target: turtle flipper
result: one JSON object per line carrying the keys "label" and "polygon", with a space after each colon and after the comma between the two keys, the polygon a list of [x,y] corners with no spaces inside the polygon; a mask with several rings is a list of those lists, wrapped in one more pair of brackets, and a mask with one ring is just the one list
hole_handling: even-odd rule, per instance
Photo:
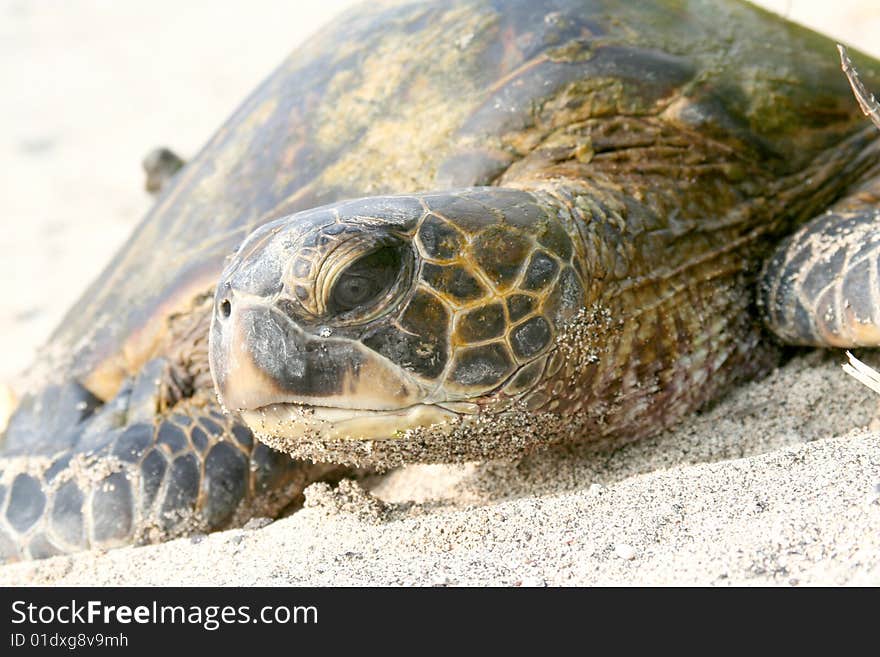
{"label": "turtle flipper", "polygon": [[867,347],[880,346],[880,205],[866,204],[863,192],[844,200],[829,212],[814,219],[782,243],[764,268],[758,299],[768,328],[787,344],[844,347]]}
{"label": "turtle flipper", "polygon": [[146,174],[145,189],[152,194],[158,194],[185,164],[185,160],[166,147],[158,147],[149,152],[142,161],[142,166]]}
{"label": "turtle flipper", "polygon": [[[836,204],[829,212],[814,219],[782,243],[765,266],[758,296],[768,328],[785,342],[796,345],[844,347],[880,347],[880,211],[880,176],[875,176]],[[863,84],[845,48],[838,44],[841,65],[862,111],[876,126],[880,128],[880,104]]]}
{"label": "turtle flipper", "polygon": [[[212,399],[185,399],[166,412],[156,414],[156,398],[149,391],[157,388],[156,371],[161,362],[148,363],[138,377],[125,386],[114,399],[78,419],[65,412],[62,402],[53,407],[70,425],[65,432],[55,425],[59,441],[42,445],[35,456],[33,446],[25,452],[29,425],[39,426],[41,402],[24,404],[13,418],[0,458],[0,561],[44,557],[81,550],[160,541],[187,533],[220,529],[242,523],[253,516],[273,516],[297,499],[305,485],[329,471],[327,467],[303,464],[254,440],[249,429],[235,419],[225,415]],[[54,397],[76,400],[76,389]],[[66,406],[82,407],[82,399]],[[45,431],[30,432],[31,437],[41,436]]]}

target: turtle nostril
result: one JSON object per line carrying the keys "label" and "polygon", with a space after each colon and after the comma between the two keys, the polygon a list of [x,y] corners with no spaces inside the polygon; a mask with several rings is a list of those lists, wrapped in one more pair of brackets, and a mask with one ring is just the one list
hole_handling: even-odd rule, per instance
{"label": "turtle nostril", "polygon": [[230,317],[231,311],[231,304],[228,299],[224,299],[219,305],[219,312],[222,319],[226,319]]}

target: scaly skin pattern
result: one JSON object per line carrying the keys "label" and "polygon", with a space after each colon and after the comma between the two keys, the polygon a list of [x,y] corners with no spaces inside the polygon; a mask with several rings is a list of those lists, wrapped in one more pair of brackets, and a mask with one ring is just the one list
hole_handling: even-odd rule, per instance
{"label": "scaly skin pattern", "polygon": [[0,502],[5,510],[0,523],[0,557],[6,560],[35,559],[83,550],[153,542],[193,533],[238,526],[254,516],[273,516],[300,499],[301,490],[317,475],[306,468],[293,468],[291,459],[254,440],[249,428],[223,414],[215,405],[195,402],[180,403],[175,412],[164,418],[148,417],[124,427],[93,426],[94,435],[84,434],[75,448],[42,458],[24,457],[4,459],[0,482]]}
{"label": "scaly skin pattern", "polygon": [[880,249],[880,181],[876,181],[837,203],[825,214],[803,227],[783,242],[772,259],[768,261],[760,290],[759,302],[766,315],[769,328],[786,343],[816,346],[857,347],[872,347],[880,345],[880,312],[877,302],[880,296]]}
{"label": "scaly skin pattern", "polygon": [[222,413],[210,385],[206,355],[206,312],[203,300],[188,314],[170,319],[175,347],[145,364],[138,375],[127,381],[113,398],[103,403],[76,382],[46,387],[39,396],[25,398],[4,435],[0,477],[0,561],[47,557],[87,549],[156,542],[187,534],[239,526],[254,516],[273,516],[299,503],[304,486],[318,478],[334,477],[340,468],[299,463],[255,440],[250,429],[238,419]]}
{"label": "scaly skin pattern", "polygon": [[[815,219],[784,240],[766,266],[759,291],[759,303],[765,314],[768,328],[787,343],[818,346],[856,347],[880,345],[880,311],[877,306],[880,295],[880,174],[875,174],[829,209],[827,213]],[[880,106],[862,82],[845,48],[838,45],[843,71],[850,83],[860,108],[876,127],[880,128]]]}
{"label": "scaly skin pattern", "polygon": [[[862,131],[788,178],[771,178],[754,162],[690,138],[686,156],[677,153],[655,171],[610,178],[597,166],[562,159],[536,168],[527,161],[509,172],[498,188],[475,188],[426,195],[365,199],[302,213],[270,223],[252,236],[221,278],[217,299],[229,298],[246,291],[251,305],[272,310],[259,323],[273,328],[269,339],[253,324],[234,336],[237,361],[270,353],[253,364],[272,383],[272,399],[331,406],[342,394],[358,399],[358,364],[326,337],[345,338],[367,346],[398,366],[427,393],[417,400],[451,405],[460,416],[439,426],[410,428],[384,440],[326,439],[322,421],[305,422],[298,416],[286,432],[283,407],[265,407],[252,427],[266,444],[303,458],[385,467],[411,461],[443,461],[516,455],[534,447],[570,439],[634,439],[667,427],[741,379],[754,376],[776,361],[752,307],[756,277],[777,236],[827,205],[839,180],[859,181],[879,157],[872,131]],[[412,283],[375,318],[338,325],[332,313],[315,311],[322,262],[346,243],[345,235],[361,231],[376,235],[391,231],[413,248]],[[225,371],[216,381],[222,398],[229,387],[262,388],[266,381],[250,381],[243,370]],[[700,164],[716,181],[710,193],[673,170]],[[637,130],[663,129],[648,119],[640,125],[631,120],[624,138],[631,142]],[[761,204],[744,202],[759,184],[767,185]],[[733,161],[737,175],[720,182],[717,172]],[[288,369],[321,371],[321,377],[290,377]],[[213,354],[216,375],[230,356],[222,350]],[[627,160],[618,153],[614,166],[625,170]],[[334,368],[308,357],[320,352]],[[668,142],[686,140],[669,129]],[[215,319],[214,331],[224,332],[223,321]],[[364,377],[373,383],[373,370],[364,368]],[[660,176],[667,182],[658,194]]]}
{"label": "scaly skin pattern", "polygon": [[[380,225],[393,219],[410,275],[384,316],[327,322],[328,296],[307,267],[327,260],[318,251],[285,265],[287,306],[270,312],[282,334],[303,337],[316,354],[347,339],[372,372],[405,378],[414,399],[445,396],[457,418],[443,433],[412,427],[398,440],[351,443],[306,440],[275,445],[329,461],[386,465],[417,459],[498,457],[561,439],[632,438],[655,432],[765,365],[750,294],[762,261],[778,240],[867,180],[877,159],[876,136],[865,128],[827,39],[736,0],[634,3],[615,0],[464,0],[460,2],[372,3],[347,13],[299,48],[256,90],[160,193],[156,204],[105,270],[72,307],[28,374],[27,387],[0,445],[0,557],[15,559],[150,540],[233,525],[296,503],[303,486],[329,470],[248,444],[240,417],[220,415],[208,370],[208,326],[223,308],[204,308],[238,244],[264,224],[331,203],[339,218],[369,236],[366,219],[340,214],[346,199],[405,195],[419,206],[412,216],[386,207],[375,217]],[[451,201],[482,193],[483,225],[474,225]],[[393,330],[438,332],[427,344],[394,349]],[[339,375],[312,378],[310,395],[337,394],[342,368],[326,367]],[[500,189],[527,196],[528,213],[516,218]],[[270,387],[255,366],[234,408],[245,405],[247,391]],[[496,364],[481,379],[468,354]],[[873,87],[877,64],[866,63],[863,73]],[[431,243],[430,223],[449,234]],[[353,338],[363,320],[376,332]]]}

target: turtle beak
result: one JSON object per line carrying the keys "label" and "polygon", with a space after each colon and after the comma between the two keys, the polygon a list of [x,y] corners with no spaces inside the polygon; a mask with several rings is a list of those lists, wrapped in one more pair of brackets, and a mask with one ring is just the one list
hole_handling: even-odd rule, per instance
{"label": "turtle beak", "polygon": [[228,289],[216,301],[209,341],[211,371],[221,403],[229,410],[240,411],[254,410],[275,404],[287,404],[367,410],[393,410],[417,404],[425,397],[423,391],[404,371],[354,340],[315,337],[304,331],[280,310],[264,299],[243,296],[237,300],[235,293]]}

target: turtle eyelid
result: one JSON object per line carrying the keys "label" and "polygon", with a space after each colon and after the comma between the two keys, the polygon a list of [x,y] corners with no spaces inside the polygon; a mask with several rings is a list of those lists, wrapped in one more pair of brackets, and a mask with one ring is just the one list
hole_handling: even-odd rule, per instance
{"label": "turtle eyelid", "polygon": [[[355,260],[335,276],[330,288],[327,292],[326,313],[342,323],[357,323],[369,321],[389,308],[390,303],[402,286],[402,282],[409,267],[404,245],[398,243],[387,243],[366,253]],[[361,280],[370,288],[363,298],[353,302],[345,298],[344,285],[353,280]]]}

